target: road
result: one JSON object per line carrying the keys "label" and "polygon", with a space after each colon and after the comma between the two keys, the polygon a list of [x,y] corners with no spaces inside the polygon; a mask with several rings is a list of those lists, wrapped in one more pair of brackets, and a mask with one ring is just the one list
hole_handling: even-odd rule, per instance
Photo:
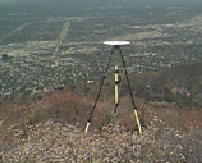
{"label": "road", "polygon": [[33,23],[28,22],[26,23],[25,23],[22,25],[18,27],[12,31],[8,33],[6,33],[0,41],[0,43],[4,41],[6,39],[7,39],[12,36],[16,33],[21,31],[28,26],[32,24]]}
{"label": "road", "polygon": [[68,22],[64,23],[63,29],[60,34],[56,42],[56,48],[54,52],[54,55],[58,55],[59,51],[59,47],[62,45],[65,38],[67,36],[70,24],[71,23]]}

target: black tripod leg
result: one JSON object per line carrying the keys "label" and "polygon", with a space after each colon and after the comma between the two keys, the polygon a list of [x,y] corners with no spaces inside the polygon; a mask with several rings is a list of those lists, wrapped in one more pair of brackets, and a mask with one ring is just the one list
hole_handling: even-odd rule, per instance
{"label": "black tripod leg", "polygon": [[139,135],[142,135],[142,130],[140,122],[138,116],[137,108],[134,102],[133,94],[131,88],[128,75],[127,69],[125,67],[125,63],[124,58],[122,54],[122,50],[120,50],[120,54],[122,59],[123,67],[125,71],[124,73],[125,73],[127,79],[128,89],[130,94],[131,100],[133,107],[133,111],[135,118],[137,122],[138,131]]}
{"label": "black tripod leg", "polygon": [[93,114],[96,108],[97,102],[99,100],[103,84],[104,84],[104,79],[105,81],[107,71],[109,67],[111,61],[111,57],[113,53],[113,52],[112,50],[107,64],[107,65],[104,73],[106,74],[102,77],[99,90],[96,97],[95,103],[91,112],[90,117],[88,120],[85,128],[84,131],[85,132],[87,133],[89,128],[90,128],[91,123]]}

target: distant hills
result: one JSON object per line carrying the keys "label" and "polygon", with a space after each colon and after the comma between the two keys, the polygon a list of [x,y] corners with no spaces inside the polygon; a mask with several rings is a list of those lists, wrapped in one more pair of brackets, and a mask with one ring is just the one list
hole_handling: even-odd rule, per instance
{"label": "distant hills", "polygon": [[0,4],[45,4],[47,5],[56,4],[56,6],[62,5],[61,6],[61,7],[65,5],[67,8],[66,4],[73,5],[81,8],[86,7],[109,7],[109,5],[122,5],[126,7],[126,6],[130,8],[136,8],[143,7],[147,6],[156,8],[157,7],[176,7],[176,5],[179,7],[186,6],[190,7],[191,6],[197,6],[202,3],[200,0],[194,0],[194,2],[187,0],[143,0],[145,1],[137,0],[101,0],[103,1],[97,0],[53,0],[0,0]]}
{"label": "distant hills", "polygon": [[4,17],[9,13],[25,13],[29,16],[40,17],[52,17],[65,16],[69,17],[80,16],[88,15],[91,10],[88,9],[93,9],[93,12],[98,13],[102,12],[103,10],[107,10],[108,12],[115,11],[123,11],[127,13],[138,14],[146,11],[155,12],[158,8],[165,12],[171,10],[176,10],[180,9],[185,10],[187,9],[194,13],[196,9],[201,11],[201,7],[202,2],[198,0],[195,0],[193,4],[192,2],[187,0],[185,1],[181,0],[177,1],[159,0],[147,0],[143,1],[139,0],[101,0],[103,1],[95,0],[10,0],[6,1],[4,0],[0,0],[0,15]]}

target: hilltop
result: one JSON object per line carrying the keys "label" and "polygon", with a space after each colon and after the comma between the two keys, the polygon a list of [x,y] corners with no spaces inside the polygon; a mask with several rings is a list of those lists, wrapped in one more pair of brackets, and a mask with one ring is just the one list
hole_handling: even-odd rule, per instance
{"label": "hilltop", "polygon": [[[202,111],[194,107],[190,109],[187,104],[181,103],[181,110],[179,104],[172,103],[168,101],[168,105],[157,103],[163,99],[158,99],[155,105],[151,105],[151,100],[148,100],[146,96],[143,96],[145,92],[156,94],[160,91],[164,96],[165,90],[172,90],[175,86],[177,91],[181,88],[187,89],[195,97],[200,86],[195,83],[201,82],[201,69],[201,62],[177,66],[163,71],[159,73],[151,73],[138,75],[138,76],[130,74],[130,78],[134,87],[135,102],[138,107],[140,121],[143,128],[143,137],[138,136],[130,98],[125,84],[123,83],[118,111],[118,121],[115,125],[111,125],[110,121],[113,116],[112,111],[114,101],[113,94],[113,84],[110,79],[105,82],[102,95],[97,105],[92,121],[92,125],[88,134],[84,133],[83,130],[85,126],[94,102],[98,87],[98,84],[77,84],[60,91],[41,92],[42,99],[32,102],[26,103],[20,102],[14,105],[0,105],[0,160],[9,161],[19,160],[24,162],[71,161],[98,162],[109,161],[114,162],[118,161],[135,162],[160,161],[158,162],[173,161],[198,162],[202,159],[200,154],[202,145],[201,143],[202,125],[201,115]],[[156,92],[152,91],[158,88]],[[180,84],[175,84],[180,81]]]}

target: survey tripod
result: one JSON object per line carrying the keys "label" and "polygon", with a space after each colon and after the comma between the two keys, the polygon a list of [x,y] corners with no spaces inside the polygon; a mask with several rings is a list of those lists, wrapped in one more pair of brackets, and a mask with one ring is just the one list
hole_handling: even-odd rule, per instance
{"label": "survey tripod", "polygon": [[138,114],[137,106],[135,104],[132,91],[131,88],[128,75],[128,72],[125,65],[124,55],[123,57],[121,46],[130,44],[126,41],[107,41],[103,44],[107,45],[111,45],[112,47],[111,53],[108,61],[107,64],[106,68],[104,72],[104,76],[102,77],[100,85],[99,90],[96,97],[95,104],[94,104],[90,114],[90,118],[88,120],[85,129],[83,130],[87,133],[90,127],[94,111],[95,111],[97,103],[100,97],[103,84],[107,74],[107,69],[108,71],[111,60],[112,56],[114,57],[115,67],[114,75],[115,79],[115,84],[114,82],[115,87],[114,104],[113,112],[114,116],[114,120],[113,118],[114,124],[116,121],[117,113],[117,109],[119,105],[119,82],[120,84],[119,75],[119,62],[120,56],[122,61],[123,67],[123,73],[125,74],[127,81],[128,88],[130,95],[131,100],[133,108],[134,117],[135,117],[137,124],[139,136],[140,135],[142,134],[142,130],[141,125],[139,121]]}

